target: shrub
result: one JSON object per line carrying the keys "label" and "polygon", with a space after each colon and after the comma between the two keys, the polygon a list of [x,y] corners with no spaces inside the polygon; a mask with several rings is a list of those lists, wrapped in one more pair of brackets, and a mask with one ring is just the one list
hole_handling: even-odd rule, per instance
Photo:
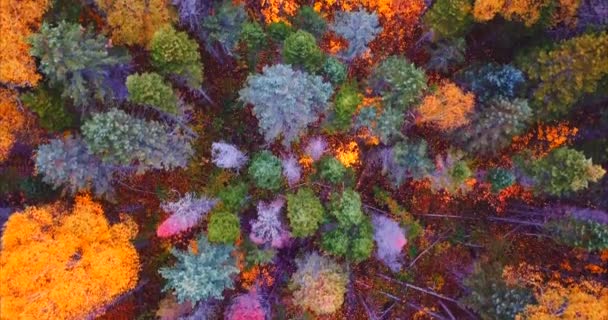
{"label": "shrub", "polygon": [[298,305],[313,312],[318,315],[323,315],[332,314],[340,308],[344,301],[344,296],[348,282],[348,275],[343,267],[333,261],[314,252],[296,261],[298,269],[291,277],[291,281],[295,290],[293,294],[293,302]]}
{"label": "shrub", "polygon": [[336,13],[333,24],[331,26],[331,30],[341,37],[348,41],[348,48],[344,51],[340,53],[341,57],[348,61],[352,60],[361,55],[367,51],[367,45],[382,31],[377,14],[375,12],[369,13],[364,10],[358,10],[360,11],[340,12]]}
{"label": "shrub", "polygon": [[236,214],[223,211],[211,213],[209,220],[207,232],[209,241],[213,243],[234,244],[240,235],[240,220]]}
{"label": "shrub", "polygon": [[155,73],[143,73],[128,76],[126,83],[129,94],[129,101],[136,103],[154,107],[162,111],[172,114],[178,114],[178,109],[177,98],[174,93],[172,88],[166,83],[161,76]]}
{"label": "shrub", "polygon": [[160,74],[167,75],[176,75],[184,78],[190,87],[196,88],[202,86],[203,76],[203,66],[196,41],[189,38],[186,32],[179,32],[171,27],[165,27],[155,32],[150,44],[151,64],[157,69]]}
{"label": "shrub", "polygon": [[290,238],[289,232],[284,228],[279,215],[284,205],[284,199],[278,198],[270,203],[267,203],[260,201],[257,206],[257,219],[251,221],[251,229],[250,240],[257,244],[261,244],[270,243],[273,248],[282,248]]}
{"label": "shrub", "polygon": [[104,163],[124,165],[130,165],[137,162],[136,167],[139,173],[151,169],[170,169],[186,166],[189,158],[193,152],[188,138],[173,132],[165,125],[155,121],[147,121],[135,118],[118,109],[111,109],[110,111],[95,114],[92,118],[86,121],[82,127],[84,139],[92,152],[100,156]]}
{"label": "shrub", "polygon": [[292,20],[292,24],[297,28],[308,32],[313,35],[317,38],[321,38],[325,32],[327,28],[327,23],[312,7],[308,6],[301,6],[297,14]]}
{"label": "shrub", "polygon": [[293,33],[286,38],[283,45],[283,59],[285,63],[296,66],[300,66],[307,71],[311,73],[316,73],[322,66],[324,58],[323,52],[319,48],[313,35],[303,30],[298,30],[297,32]]}
{"label": "shrub", "polygon": [[[105,307],[122,294],[134,288],[138,281],[139,261],[137,251],[131,242],[137,233],[137,225],[125,216],[123,222],[110,225],[106,219],[101,204],[92,201],[89,196],[77,196],[73,207],[68,209],[60,203],[36,207],[28,207],[23,211],[12,214],[4,227],[2,239],[0,278],[0,297],[2,301],[0,312],[3,318],[14,319],[81,319],[89,317],[101,308]],[[35,303],[31,299],[37,297]]]}
{"label": "shrub", "polygon": [[217,204],[217,200],[204,197],[197,197],[192,193],[188,193],[177,201],[173,202],[166,202],[161,204],[161,209],[172,214],[157,227],[157,237],[169,237],[187,230],[198,224],[207,213]]}
{"label": "shrub", "polygon": [[40,58],[40,69],[47,77],[51,86],[63,88],[62,97],[72,99],[75,105],[83,107],[92,103],[94,98],[105,100],[112,97],[111,88],[105,87],[105,68],[128,61],[129,57],[125,54],[110,54],[106,47],[106,38],[100,35],[96,35],[90,31],[83,31],[80,25],[64,22],[60,22],[55,28],[44,22],[38,34],[31,35],[30,42],[32,46],[31,55]]}
{"label": "shrub", "polygon": [[322,180],[335,184],[337,184],[342,181],[346,173],[346,167],[338,160],[334,157],[329,156],[325,156],[316,165],[318,177]]}
{"label": "shrub", "polygon": [[407,239],[404,230],[400,227],[398,223],[389,218],[382,216],[376,215],[372,217],[372,222],[374,229],[374,237],[377,247],[376,257],[392,270],[394,272],[398,272],[401,268],[401,263],[400,261],[403,247],[407,244]]}
{"label": "shrub", "polygon": [[269,151],[265,150],[254,155],[248,170],[250,176],[255,183],[257,187],[270,190],[277,190],[281,187],[282,169],[280,160]]}
{"label": "shrub", "polygon": [[438,0],[433,5],[425,14],[424,17],[425,24],[431,28],[435,33],[438,36],[442,38],[450,38],[462,36],[466,33],[473,23],[472,14],[471,16],[472,6],[470,0]]}
{"label": "shrub", "polygon": [[323,82],[320,76],[312,76],[304,72],[292,70],[290,66],[280,65],[264,67],[262,75],[253,75],[248,77],[246,87],[239,92],[240,100],[254,105],[253,112],[259,123],[260,130],[267,142],[272,142],[282,136],[283,144],[287,146],[299,137],[309,124],[314,123],[327,107],[327,102],[333,91],[330,85]]}
{"label": "shrub", "polygon": [[168,281],[163,291],[173,290],[180,303],[187,300],[193,303],[207,299],[221,299],[223,290],[227,288],[233,289],[233,278],[239,271],[235,264],[235,259],[230,255],[233,250],[233,246],[229,245],[214,245],[209,243],[204,235],[201,235],[196,242],[197,246],[196,249],[190,248],[186,251],[172,249],[171,252],[177,259],[177,263],[172,267],[168,268],[160,268],[159,273]]}
{"label": "shrub", "polygon": [[239,170],[248,160],[248,157],[235,146],[227,143],[221,142],[213,142],[212,145],[211,156],[212,154],[212,162],[217,166],[221,168],[228,169],[235,169]]}
{"label": "shrub", "polygon": [[47,144],[40,145],[36,153],[35,162],[37,172],[42,175],[42,179],[45,183],[49,183],[55,188],[64,187],[69,193],[74,194],[92,189],[96,195],[100,196],[106,194],[111,193],[113,189],[111,184],[114,171],[112,167],[101,163],[100,159],[94,156],[82,139],[69,136],[63,139],[53,139]]}
{"label": "shrub", "polygon": [[368,85],[374,90],[374,92],[381,95],[385,106],[394,108],[394,109],[403,111],[408,109],[418,101],[424,91],[427,87],[426,80],[426,76],[423,70],[418,68],[404,58],[395,56],[390,56],[380,63],[373,71],[368,81]]}
{"label": "shrub", "polygon": [[324,210],[320,200],[316,197],[311,189],[305,188],[301,188],[294,194],[287,194],[287,203],[288,207],[287,214],[293,236],[298,237],[306,237],[312,235],[318,228],[324,215]]}

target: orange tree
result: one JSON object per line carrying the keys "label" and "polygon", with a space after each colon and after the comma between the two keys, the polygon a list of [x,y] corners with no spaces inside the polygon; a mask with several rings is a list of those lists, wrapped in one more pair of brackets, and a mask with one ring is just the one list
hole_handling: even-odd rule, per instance
{"label": "orange tree", "polygon": [[30,46],[27,42],[28,36],[37,30],[48,5],[49,0],[1,0],[0,6],[0,83],[6,83],[10,85],[21,86],[35,86],[41,77],[36,72],[36,65],[29,53]]}
{"label": "orange tree", "polygon": [[101,205],[91,200],[90,196],[77,196],[72,211],[58,203],[39,207],[27,207],[24,211],[13,214],[7,222],[2,239],[2,249],[0,259],[0,298],[2,302],[0,310],[3,319],[79,319],[93,314],[121,294],[135,286],[138,278],[139,262],[137,253],[130,241],[136,234],[137,228],[133,222],[127,220],[111,226],[106,219]]}
{"label": "orange tree", "polygon": [[475,101],[474,93],[466,93],[453,83],[445,80],[434,93],[425,97],[417,109],[417,122],[422,123],[430,122],[434,124],[442,130],[450,130],[468,124],[469,120],[468,116],[473,112]]}
{"label": "orange tree", "polygon": [[24,126],[25,120],[24,114],[18,108],[16,98],[17,100],[16,94],[12,91],[0,88],[0,162],[4,161],[7,159],[15,140],[15,134]]}

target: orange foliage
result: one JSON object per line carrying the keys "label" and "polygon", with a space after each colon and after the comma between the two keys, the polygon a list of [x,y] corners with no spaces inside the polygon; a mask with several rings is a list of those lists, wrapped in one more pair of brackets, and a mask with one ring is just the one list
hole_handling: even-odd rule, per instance
{"label": "orange foliage", "polygon": [[473,93],[464,93],[458,86],[445,80],[433,94],[425,97],[418,108],[418,112],[417,123],[433,122],[438,127],[443,130],[451,130],[469,123],[468,115],[473,111],[475,100]]}
{"label": "orange foliage", "polygon": [[110,226],[104,215],[101,205],[91,200],[89,195],[77,197],[71,213],[59,204],[48,205],[39,207],[27,207],[24,211],[11,215],[7,223],[2,240],[2,254],[0,258],[0,300],[0,313],[3,319],[65,319],[84,318],[92,314],[122,293],[133,288],[137,283],[139,264],[138,255],[131,241],[137,232],[137,225],[122,215],[123,222]]}
{"label": "orange foliage", "polygon": [[346,167],[351,167],[360,163],[360,150],[358,145],[356,141],[344,142],[338,141],[331,145],[334,152],[334,156]]}
{"label": "orange foliage", "polygon": [[24,114],[18,109],[16,93],[9,90],[0,88],[0,162],[4,161],[7,159],[15,140],[15,134],[24,127],[25,120]]}
{"label": "orange foliage", "polygon": [[112,41],[116,44],[135,45],[147,46],[152,37],[155,32],[165,25],[171,23],[174,18],[169,9],[170,0],[95,0],[102,10],[106,12],[108,25],[111,32]]}
{"label": "orange foliage", "polygon": [[39,28],[43,16],[49,3],[49,0],[1,0],[0,6],[0,82],[6,83],[18,86],[35,86],[38,82],[41,76],[36,73],[36,66],[34,60],[29,54],[30,46],[27,42],[28,37]]}
{"label": "orange foliage", "polygon": [[539,158],[545,156],[552,150],[571,142],[578,132],[578,128],[569,126],[567,122],[562,122],[556,125],[544,125],[540,124],[526,134],[521,136],[517,136],[512,139],[512,144],[511,148],[514,153],[526,149],[531,150],[534,157]]}
{"label": "orange foliage", "polygon": [[496,15],[500,15],[507,20],[514,21],[521,21],[527,26],[531,26],[540,20],[541,10],[555,2],[556,8],[552,21],[553,24],[561,23],[574,24],[577,11],[580,4],[580,0],[494,0],[476,0],[474,6],[473,15],[476,20],[481,22],[485,22],[493,19]]}
{"label": "orange foliage", "polygon": [[264,286],[269,287],[274,283],[274,279],[271,275],[272,267],[270,266],[261,266],[255,265],[251,269],[243,271],[240,275],[241,282],[242,288],[249,289],[256,286]]}
{"label": "orange foliage", "polygon": [[277,22],[281,21],[288,22],[287,17],[294,16],[299,8],[297,1],[293,0],[259,0],[262,7],[261,12],[263,16],[266,23],[269,24],[273,22]]}

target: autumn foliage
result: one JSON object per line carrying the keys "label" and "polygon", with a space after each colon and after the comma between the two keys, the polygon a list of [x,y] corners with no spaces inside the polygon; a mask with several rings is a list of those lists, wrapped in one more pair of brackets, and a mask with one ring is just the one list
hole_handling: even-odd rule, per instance
{"label": "autumn foliage", "polygon": [[439,87],[436,92],[424,98],[421,104],[418,108],[418,115],[417,122],[422,123],[429,122],[434,124],[442,130],[450,130],[464,125],[469,122],[468,116],[473,110],[475,101],[473,93],[465,93],[456,85],[450,82],[444,82]]}
{"label": "autumn foliage", "polygon": [[15,140],[15,134],[25,125],[25,117],[23,112],[18,109],[17,98],[16,94],[9,90],[0,88],[0,162],[5,161],[8,157]]}
{"label": "autumn foliage", "polygon": [[0,312],[3,319],[73,319],[91,316],[122,293],[134,288],[137,282],[139,266],[138,254],[130,241],[137,233],[137,226],[129,220],[111,226],[106,219],[102,207],[87,195],[77,197],[73,209],[67,209],[58,204],[35,207],[27,207],[24,211],[13,214],[6,225],[2,239],[2,249],[0,279],[1,286],[0,295],[2,301]]}
{"label": "autumn foliage", "polygon": [[0,2],[0,83],[5,83],[17,86],[35,86],[38,82],[40,78],[36,71],[36,66],[34,60],[29,54],[30,46],[27,41],[29,36],[39,28],[42,17],[49,3],[49,0],[4,0]]}

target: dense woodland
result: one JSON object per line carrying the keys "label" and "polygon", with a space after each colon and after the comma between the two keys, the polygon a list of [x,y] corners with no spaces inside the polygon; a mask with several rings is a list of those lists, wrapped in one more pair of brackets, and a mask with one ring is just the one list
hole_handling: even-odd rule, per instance
{"label": "dense woodland", "polygon": [[0,315],[0,319],[191,319],[264,320],[277,319],[569,319],[608,320],[608,0],[0,0],[0,10]]}

